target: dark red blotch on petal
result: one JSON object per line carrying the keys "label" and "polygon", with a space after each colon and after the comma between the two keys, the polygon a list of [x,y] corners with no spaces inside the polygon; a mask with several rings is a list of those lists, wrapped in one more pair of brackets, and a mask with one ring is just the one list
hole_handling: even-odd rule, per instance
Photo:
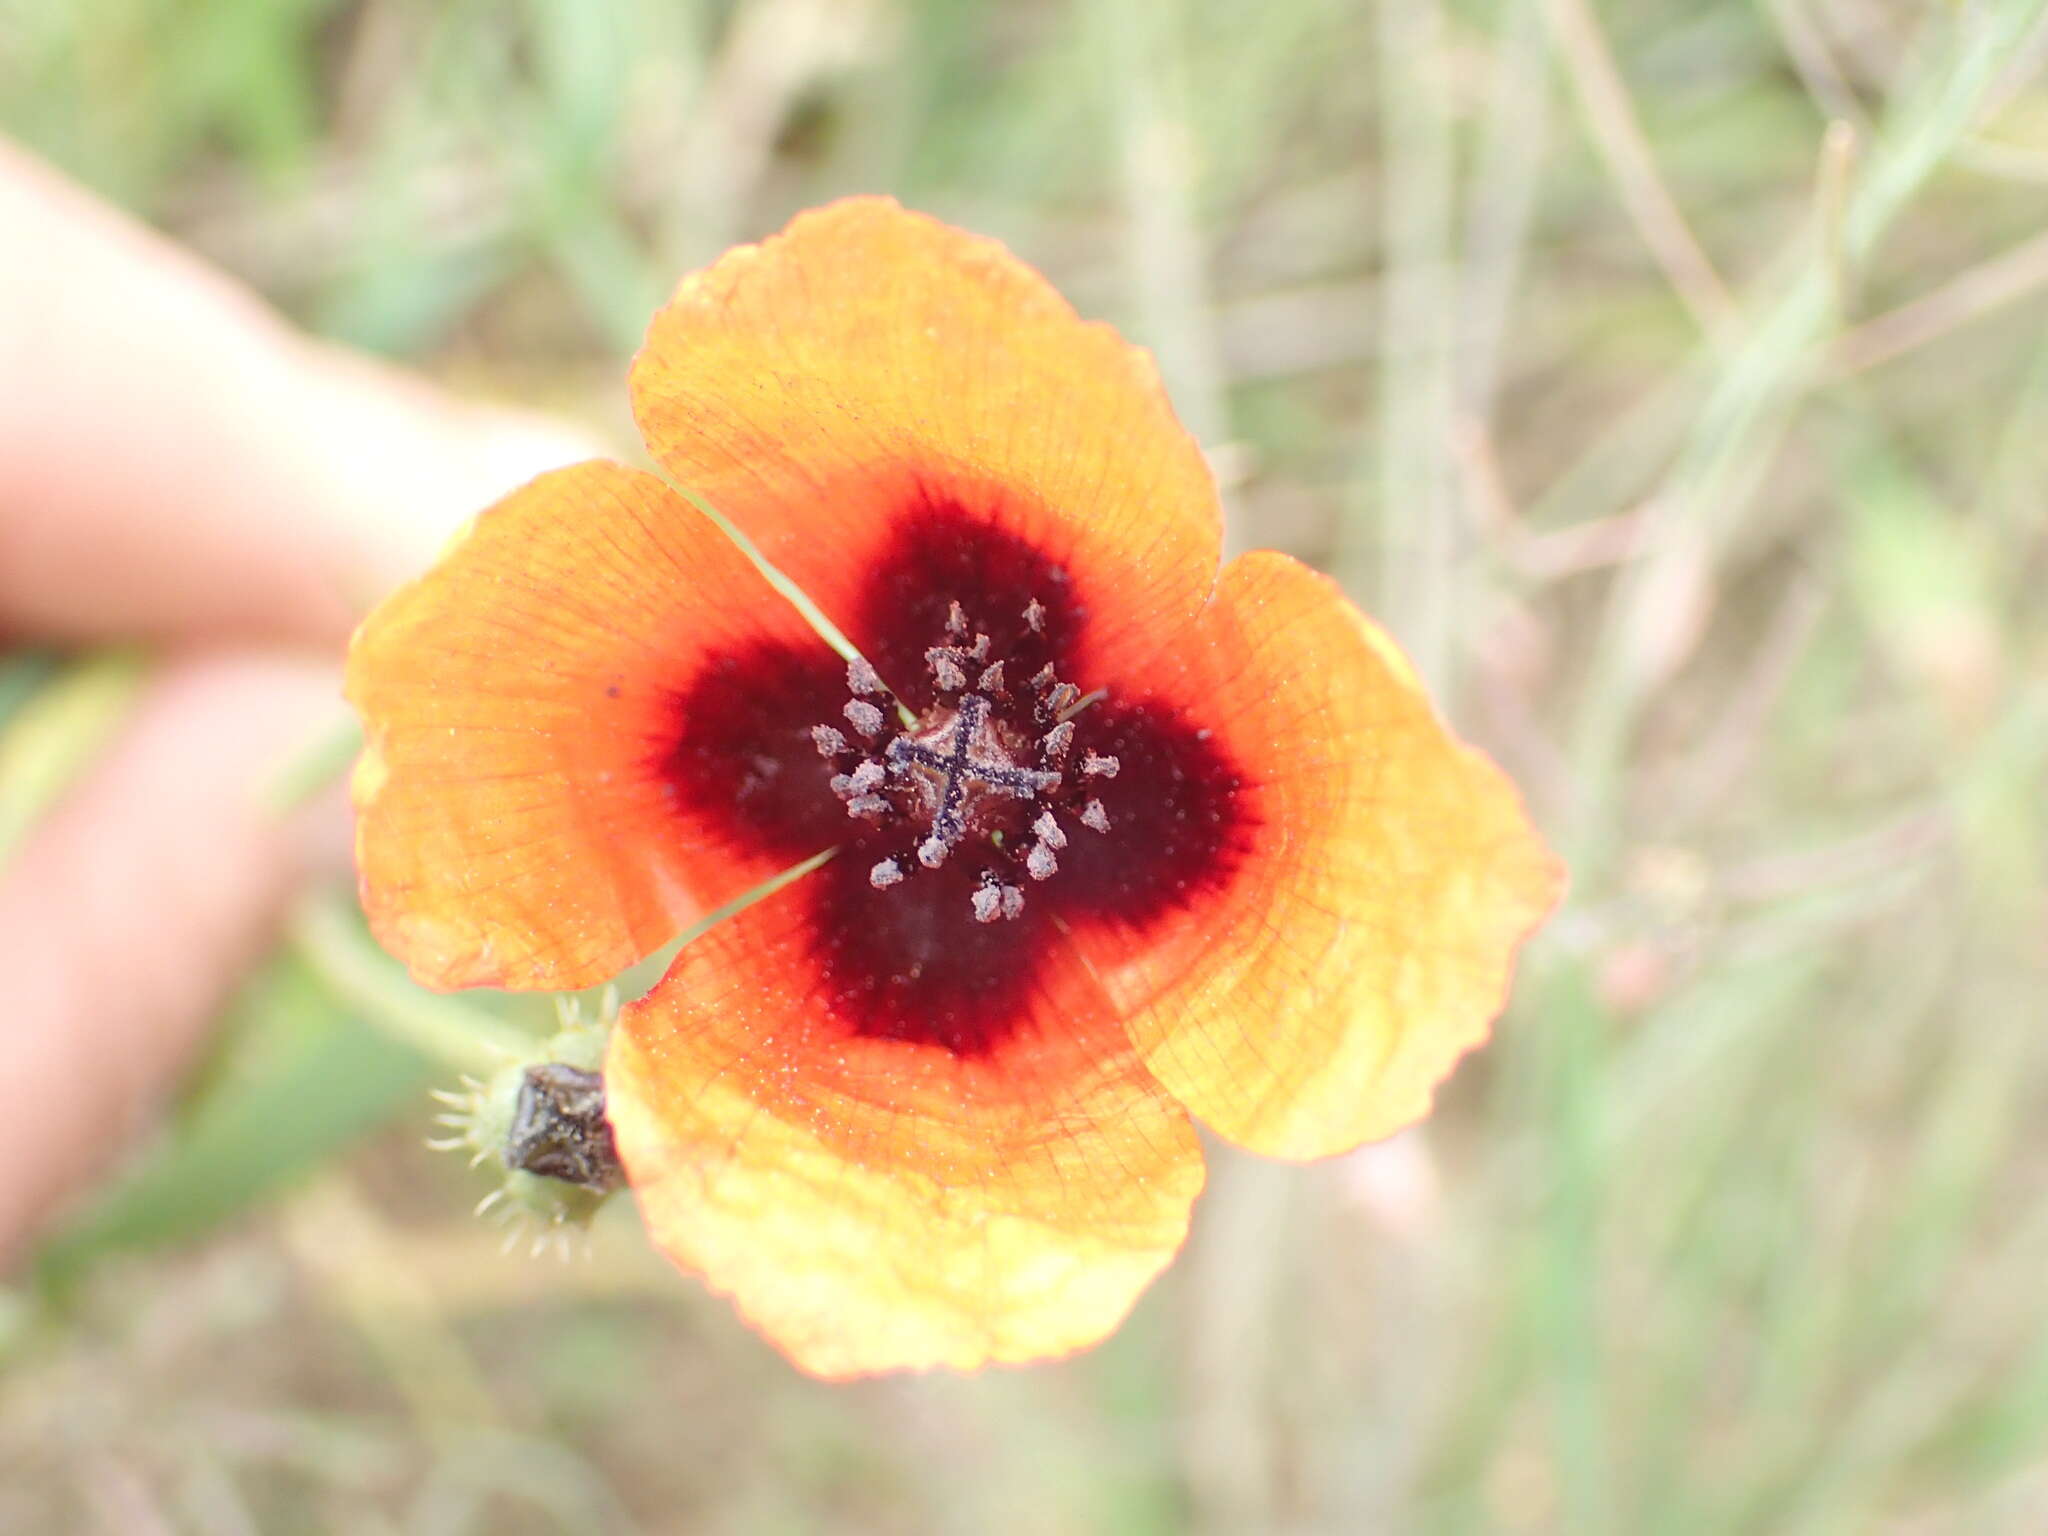
{"label": "dark red blotch on petal", "polygon": [[847,697],[844,664],[826,646],[764,641],[708,662],[677,694],[674,709],[679,735],[657,769],[681,800],[739,852],[797,862],[841,841],[848,830],[844,807],[826,789],[830,771],[818,754],[810,733],[818,723],[838,722]]}
{"label": "dark red blotch on petal", "polygon": [[1046,906],[1028,907],[1019,920],[984,924],[974,919],[970,900],[977,878],[965,859],[919,875],[908,887],[878,891],[867,880],[871,856],[851,848],[829,863],[808,885],[811,903],[807,917],[811,955],[835,1018],[855,1035],[938,1045],[959,1056],[986,1056],[1007,1040],[1030,1008],[1036,975],[1054,938]]}
{"label": "dark red blotch on petal", "polygon": [[[901,516],[861,591],[850,632],[855,644],[913,710],[922,711],[936,701],[924,652],[941,639],[955,601],[968,624],[968,636],[989,635],[991,656],[1002,656],[1012,684],[1021,685],[1048,662],[1062,668],[1078,648],[1088,616],[1069,571],[1059,559],[1000,527],[1000,504],[974,515],[958,496],[919,487]],[[1032,631],[1025,618],[1026,608],[1035,600],[1043,607],[1042,630]]]}
{"label": "dark red blotch on petal", "polygon": [[[1199,700],[1170,705],[1143,680],[1066,675],[1089,615],[1079,579],[1048,553],[949,499],[918,490],[899,519],[863,589],[849,633],[900,699],[920,716],[947,709],[979,684],[941,688],[926,652],[988,636],[987,661],[1001,660],[1004,681],[990,703],[1022,760],[1052,723],[1029,679],[1048,664],[1079,692],[1107,694],[1072,713],[1073,747],[1060,788],[1037,800],[982,797],[972,830],[936,869],[920,866],[913,851],[929,827],[906,815],[855,818],[829,781],[863,753],[876,757],[901,724],[890,706],[882,737],[864,742],[846,721],[847,668],[821,641],[813,650],[766,642],[715,660],[676,695],[677,741],[663,768],[676,793],[739,852],[794,862],[830,846],[839,855],[806,882],[808,948],[819,998],[850,1035],[936,1045],[958,1056],[987,1056],[1012,1039],[1044,988],[1045,967],[1061,962],[1062,926],[1107,923],[1135,931],[1229,881],[1250,841],[1242,771],[1198,723]],[[1036,880],[1025,865],[1037,817],[1051,809],[1064,835],[1054,874]],[[977,918],[974,893],[992,881],[1022,892],[1021,912],[994,922]],[[815,727],[840,731],[849,749],[836,766],[819,755]],[[1117,760],[1114,775],[1082,773],[1089,753]],[[904,877],[878,889],[872,871],[892,860]],[[1107,828],[1087,826],[1082,811],[1094,801]]]}
{"label": "dark red blotch on petal", "polygon": [[1054,894],[1063,912],[1076,920],[1085,915],[1136,928],[1226,883],[1250,844],[1251,823],[1238,793],[1243,781],[1239,768],[1205,730],[1157,699],[1122,699],[1113,687],[1108,698],[1083,712],[1089,748],[1119,759],[1118,776],[1091,786],[1109,816],[1109,834],[1071,838]]}

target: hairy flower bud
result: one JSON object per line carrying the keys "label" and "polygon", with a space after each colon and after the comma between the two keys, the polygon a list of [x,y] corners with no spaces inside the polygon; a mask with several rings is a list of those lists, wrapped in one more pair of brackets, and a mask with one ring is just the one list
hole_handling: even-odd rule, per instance
{"label": "hairy flower bud", "polygon": [[601,998],[595,1019],[584,1020],[577,999],[557,999],[561,1028],[530,1055],[505,1063],[485,1082],[465,1078],[462,1090],[435,1094],[446,1110],[438,1119],[450,1132],[430,1144],[443,1149],[469,1149],[472,1166],[490,1165],[501,1174],[501,1183],[479,1203],[478,1214],[495,1214],[507,1224],[511,1241],[530,1231],[535,1252],[548,1245],[565,1246],[569,1231],[583,1227],[623,1179],[605,1109],[601,1068],[606,1042],[618,1011],[617,993],[609,987]]}

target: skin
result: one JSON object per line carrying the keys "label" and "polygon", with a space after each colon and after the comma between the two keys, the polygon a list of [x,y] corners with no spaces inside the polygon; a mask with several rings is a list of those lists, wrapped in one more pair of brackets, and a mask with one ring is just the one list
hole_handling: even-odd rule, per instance
{"label": "skin", "polygon": [[295,888],[313,871],[344,866],[348,839],[337,803],[281,818],[258,800],[282,762],[341,719],[337,664],[356,617],[385,589],[420,570],[463,518],[535,472],[594,451],[576,432],[552,422],[464,406],[413,379],[297,335],[239,286],[0,142],[0,500],[0,642],[146,640],[163,659],[122,731],[0,869],[0,1047],[8,1090],[0,1137],[0,1272],[21,1260],[33,1233],[118,1156],[163,1104],[240,974],[270,941]]}

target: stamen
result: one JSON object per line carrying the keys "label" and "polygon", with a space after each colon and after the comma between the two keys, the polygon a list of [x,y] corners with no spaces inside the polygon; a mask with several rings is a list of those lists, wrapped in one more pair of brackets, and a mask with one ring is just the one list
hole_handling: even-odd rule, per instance
{"label": "stamen", "polygon": [[1042,812],[1032,824],[1031,829],[1042,843],[1054,850],[1064,848],[1067,843],[1067,837],[1050,810]]}
{"label": "stamen", "polygon": [[976,920],[985,924],[1005,919],[1013,920],[1020,916],[1024,906],[1024,893],[1019,887],[998,883],[994,876],[985,873],[981,885],[969,896]]}
{"label": "stamen", "polygon": [[[880,859],[869,869],[869,885],[881,891],[906,882],[919,868],[940,870],[957,847],[986,838],[997,867],[983,869],[970,899],[977,922],[990,923],[1021,916],[1027,884],[1054,878],[1070,839],[1062,821],[1069,815],[1098,835],[1111,831],[1110,816],[1101,799],[1089,799],[1076,811],[1071,800],[1055,800],[1080,737],[1074,717],[1105,695],[1060,680],[1051,662],[1031,677],[1032,702],[1014,699],[1007,682],[1006,656],[995,656],[990,635],[974,632],[964,607],[956,600],[948,605],[944,642],[926,650],[925,659],[941,695],[956,695],[897,731],[884,708],[892,702],[878,671],[861,657],[848,661],[845,722],[872,746],[850,745],[848,732],[824,724],[811,729],[814,746],[836,769],[848,753],[849,771],[832,773],[828,785],[852,818],[883,827],[920,826],[924,834],[908,853]],[[1118,756],[1084,749],[1079,767],[1086,778],[1116,778],[1122,769]],[[1022,836],[1011,822],[1007,838],[990,801],[1039,801],[1023,814],[1031,818]],[[1035,598],[1021,612],[1028,632],[1044,634],[1050,611]],[[1032,766],[1026,744],[1033,714],[1044,728]]]}
{"label": "stamen", "polygon": [[1068,707],[1058,711],[1059,717],[1063,721],[1073,718],[1092,705],[1107,697],[1108,689],[1098,688],[1082,696]]}
{"label": "stamen", "polygon": [[877,671],[863,658],[857,656],[848,662],[847,677],[849,691],[857,695],[880,696],[887,691]]}

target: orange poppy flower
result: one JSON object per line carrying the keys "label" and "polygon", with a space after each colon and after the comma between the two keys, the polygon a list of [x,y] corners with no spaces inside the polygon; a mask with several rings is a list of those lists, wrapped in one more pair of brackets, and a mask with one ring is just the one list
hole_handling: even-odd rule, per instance
{"label": "orange poppy flower", "polygon": [[378,937],[432,987],[582,988],[650,954],[694,918],[825,849],[836,855],[688,944],[658,986],[623,1012],[604,1070],[617,1147],[655,1243],[722,1293],[801,1367],[823,1376],[1052,1357],[1103,1338],[1181,1245],[1204,1171],[1193,1118],[1239,1145],[1286,1159],[1338,1153],[1412,1123],[1502,1005],[1516,947],[1557,899],[1561,874],[1501,773],[1443,730],[1399,651],[1323,577],[1274,553],[1221,562],[1219,501],[1200,452],[1175,420],[1147,356],[1074,311],[1004,248],[876,199],[822,208],[687,279],[653,324],[630,381],[637,418],[661,471],[735,524],[835,622],[862,659],[838,655],[722,531],[659,477],[600,461],[546,475],[484,514],[435,571],[387,601],[355,639],[348,680],[370,743],[356,778],[363,899]]}

